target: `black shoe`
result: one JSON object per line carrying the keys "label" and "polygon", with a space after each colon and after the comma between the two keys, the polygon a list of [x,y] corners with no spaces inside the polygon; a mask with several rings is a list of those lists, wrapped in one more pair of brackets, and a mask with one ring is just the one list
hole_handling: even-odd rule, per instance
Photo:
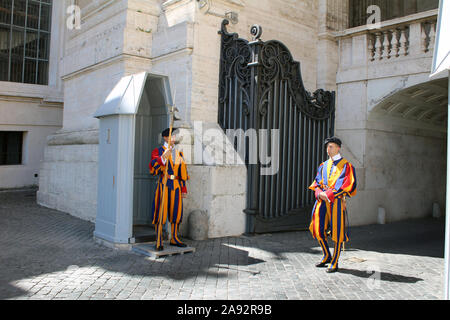
{"label": "black shoe", "polygon": [[187,247],[187,245],[183,243],[170,243],[171,246],[175,246],[185,248],[183,247]]}
{"label": "black shoe", "polygon": [[164,249],[164,247],[162,246],[158,246],[160,247],[156,247],[156,251],[163,251]]}
{"label": "black shoe", "polygon": [[333,273],[338,272],[338,266],[334,267],[336,268],[329,268],[325,271],[328,273]]}
{"label": "black shoe", "polygon": [[315,265],[316,267],[320,268],[327,267],[325,266],[331,262],[332,261],[328,260],[327,261],[318,263]]}

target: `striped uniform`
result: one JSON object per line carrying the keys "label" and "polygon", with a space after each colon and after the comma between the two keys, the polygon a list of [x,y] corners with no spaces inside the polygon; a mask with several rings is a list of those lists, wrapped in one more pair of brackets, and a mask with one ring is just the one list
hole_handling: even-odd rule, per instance
{"label": "striped uniform", "polygon": [[[171,243],[182,243],[178,236],[179,226],[182,221],[183,215],[183,211],[182,194],[187,193],[186,182],[189,178],[185,161],[182,152],[176,151],[176,158],[174,163],[171,156],[167,161],[168,165],[168,176],[175,176],[173,180],[169,178],[167,181],[165,195],[162,201],[163,205],[161,224],[162,227],[168,218],[171,225]],[[163,182],[165,165],[161,157],[166,149],[165,145],[153,150],[150,165],[149,163],[150,173],[155,176],[159,175],[160,177],[156,188],[152,206],[152,222],[155,226],[157,233],[157,248],[162,244],[162,232],[158,232],[163,228],[159,228],[158,221],[159,223],[160,204],[163,192]]]}
{"label": "striped uniform", "polygon": [[[319,166],[317,175],[314,181],[308,189],[315,190],[316,200],[312,212],[311,224],[309,228],[313,238],[317,239],[323,251],[324,255],[322,262],[331,262],[330,268],[336,268],[342,247],[342,243],[349,240],[347,231],[345,227],[345,197],[351,197],[356,195],[356,176],[354,167],[344,157],[334,161],[330,159],[326,161]],[[335,249],[332,259],[327,242],[327,234],[325,234],[330,226],[332,239],[335,243]],[[319,198],[320,192],[325,192],[330,201],[324,201]]]}

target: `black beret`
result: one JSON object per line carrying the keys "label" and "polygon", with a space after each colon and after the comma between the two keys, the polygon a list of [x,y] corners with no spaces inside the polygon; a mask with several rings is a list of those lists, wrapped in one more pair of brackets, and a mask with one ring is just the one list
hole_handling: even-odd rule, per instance
{"label": "black beret", "polygon": [[326,138],[324,142],[324,144],[326,147],[328,143],[334,143],[338,145],[340,148],[342,144],[342,141],[338,138],[333,136],[333,137]]}
{"label": "black beret", "polygon": [[[168,129],[163,130],[161,134],[162,134],[162,137],[168,137],[170,132],[170,128],[166,128]],[[174,135],[176,130],[179,128],[172,128],[172,135]]]}

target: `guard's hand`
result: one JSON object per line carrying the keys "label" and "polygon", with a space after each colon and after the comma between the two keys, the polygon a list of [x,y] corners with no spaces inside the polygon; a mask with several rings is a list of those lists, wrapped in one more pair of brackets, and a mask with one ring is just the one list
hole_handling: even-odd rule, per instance
{"label": "guard's hand", "polygon": [[169,156],[172,152],[172,146],[170,146],[170,147],[166,149],[162,156],[165,160],[167,160]]}
{"label": "guard's hand", "polygon": [[319,196],[322,191],[320,188],[316,188],[315,191],[315,197],[318,201],[320,199]]}
{"label": "guard's hand", "polygon": [[321,192],[319,195],[319,197],[320,199],[325,201],[329,201],[329,200],[325,192]]}
{"label": "guard's hand", "polygon": [[182,198],[187,198],[187,193],[182,193]]}

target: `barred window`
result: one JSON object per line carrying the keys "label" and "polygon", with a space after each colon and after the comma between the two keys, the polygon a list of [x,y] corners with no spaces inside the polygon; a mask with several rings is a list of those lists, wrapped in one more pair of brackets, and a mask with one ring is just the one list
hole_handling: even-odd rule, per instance
{"label": "barred window", "polygon": [[18,165],[22,164],[22,158],[23,136],[23,132],[9,131],[0,131],[0,165]]}
{"label": "barred window", "polygon": [[381,10],[381,21],[384,21],[409,15],[421,12],[438,8],[439,4],[439,0],[350,0],[349,5],[349,28],[365,25],[370,14],[367,13],[368,6],[377,5]]}
{"label": "barred window", "polygon": [[0,81],[6,81],[47,85],[48,83],[51,20],[52,0],[0,0]]}

